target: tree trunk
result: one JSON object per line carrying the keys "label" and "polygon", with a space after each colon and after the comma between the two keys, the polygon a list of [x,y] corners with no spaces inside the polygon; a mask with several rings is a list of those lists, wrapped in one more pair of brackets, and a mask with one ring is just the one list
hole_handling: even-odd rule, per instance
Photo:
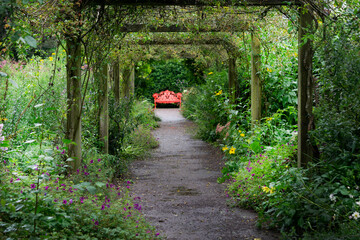
{"label": "tree trunk", "polygon": [[312,101],[313,95],[312,91],[313,87],[312,70],[312,65],[313,51],[311,45],[311,41],[308,37],[306,42],[303,38],[308,34],[313,34],[313,19],[311,15],[308,11],[304,12],[305,8],[300,8],[299,13],[300,14],[299,21],[299,25],[298,39],[299,43],[298,54],[298,161],[297,163],[298,167],[305,167],[312,158],[312,147],[309,140],[308,131],[312,129],[313,124],[312,111]]}
{"label": "tree trunk", "polygon": [[262,87],[260,75],[261,63],[260,41],[259,40],[254,34],[251,34],[251,43],[252,47],[251,62],[251,112],[252,124],[254,124],[258,123],[261,119],[261,103]]}
{"label": "tree trunk", "polygon": [[98,95],[99,99],[98,98],[99,108],[99,137],[101,142],[103,143],[102,148],[102,152],[106,154],[108,154],[109,146],[109,119],[108,98],[108,68],[107,64],[103,64],[100,67],[98,77],[99,75],[99,91]]}
{"label": "tree trunk", "polygon": [[81,46],[80,42],[76,39],[68,39],[66,43],[67,49],[67,61],[66,65],[67,71],[67,120],[66,139],[69,139],[76,144],[68,144],[68,156],[74,160],[70,162],[71,170],[74,171],[80,167],[81,161],[81,99]]}

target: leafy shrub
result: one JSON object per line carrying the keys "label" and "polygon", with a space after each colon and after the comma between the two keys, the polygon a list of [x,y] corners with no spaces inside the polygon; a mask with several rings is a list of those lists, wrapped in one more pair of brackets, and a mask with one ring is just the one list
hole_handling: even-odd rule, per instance
{"label": "leafy shrub", "polygon": [[[198,80],[194,77],[193,73],[185,63],[183,60],[170,60],[168,61],[153,61],[149,63],[151,69],[149,72],[148,65],[143,65],[139,68],[139,72],[135,81],[136,96],[142,96],[148,99],[152,99],[153,94],[169,89],[168,90],[176,92],[182,92],[186,87],[192,86],[196,84]],[[146,74],[142,74],[141,71],[146,72]]]}
{"label": "leafy shrub", "polygon": [[[121,187],[111,183],[108,177],[112,167],[106,159],[85,159],[83,166],[72,175],[66,176],[66,167],[62,159],[64,153],[62,149],[53,147],[47,142],[31,142],[37,147],[37,151],[25,152],[8,152],[10,161],[3,160],[1,176],[0,207],[1,218],[0,222],[1,238],[41,238],[54,239],[70,237],[76,239],[103,238],[134,239],[153,239],[157,238],[153,228],[148,225],[141,216],[140,198],[131,198],[129,192],[132,183],[128,181],[126,187]],[[18,164],[26,156],[32,162],[25,165]]]}
{"label": "leafy shrub", "polygon": [[205,84],[202,85],[195,88],[190,89],[184,93],[182,108],[182,112],[184,116],[195,121],[198,127],[198,136],[202,139],[208,141],[215,141],[218,137],[215,132],[217,124],[225,125],[227,121],[227,115],[229,106],[228,101],[223,101],[227,99],[227,82],[226,71],[217,73],[209,72]]}

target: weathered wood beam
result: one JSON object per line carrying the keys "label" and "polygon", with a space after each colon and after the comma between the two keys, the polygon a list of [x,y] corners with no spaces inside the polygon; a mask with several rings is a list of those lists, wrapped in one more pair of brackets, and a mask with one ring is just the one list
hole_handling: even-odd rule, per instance
{"label": "weathered wood beam", "polygon": [[134,93],[135,72],[135,68],[134,63],[130,63],[125,69],[124,67],[123,73],[122,84],[121,97],[123,98],[125,97],[130,98]]}
{"label": "weathered wood beam", "polygon": [[142,6],[270,6],[289,5],[300,4],[300,0],[287,0],[289,1],[283,0],[241,0],[237,1],[229,0],[216,0],[218,1],[212,0],[89,0],[89,4],[104,5],[119,5]]}
{"label": "weathered wood beam", "polygon": [[248,23],[244,23],[240,25],[234,25],[223,27],[204,27],[196,28],[193,26],[192,28],[187,26],[181,25],[157,26],[149,26],[145,24],[125,24],[121,27],[119,31],[122,32],[241,32],[246,31],[250,28]]}
{"label": "weathered wood beam", "polygon": [[261,119],[261,100],[262,90],[260,74],[261,66],[261,61],[260,42],[257,36],[255,36],[252,32],[251,37],[251,45],[252,49],[251,56],[251,114],[252,124],[254,124],[258,123]]}
{"label": "weathered wood beam", "polygon": [[108,65],[106,64],[102,64],[102,65],[98,71],[99,91],[98,95],[99,111],[99,138],[103,145],[102,146],[102,151],[104,154],[108,154],[109,150],[109,117],[108,96],[108,91],[109,93],[108,84],[109,73],[108,70]]}
{"label": "weathered wood beam", "polygon": [[119,103],[120,97],[120,66],[119,61],[116,61],[113,65],[113,71],[114,89],[114,95],[116,103]]}
{"label": "weathered wood beam", "polygon": [[230,101],[233,105],[235,102],[237,93],[236,95],[237,76],[236,61],[237,58],[228,53],[229,57],[228,70],[228,78]]}
{"label": "weathered wood beam", "polygon": [[71,142],[68,146],[68,156],[73,159],[69,164],[73,168],[69,171],[75,171],[80,168],[82,154],[81,147],[81,99],[82,101],[81,92],[81,45],[79,40],[74,38],[69,38],[66,42],[66,52],[67,60],[66,58],[67,80],[67,112],[66,139],[71,140]]}
{"label": "weathered wood beam", "polygon": [[299,8],[299,21],[298,42],[299,40],[298,49],[298,159],[297,163],[298,167],[305,167],[312,158],[313,152],[308,133],[312,129],[313,123],[312,113],[313,89],[312,66],[313,50],[311,45],[312,43],[311,38],[305,37],[308,35],[313,34],[313,30],[314,20],[311,14],[304,8]]}

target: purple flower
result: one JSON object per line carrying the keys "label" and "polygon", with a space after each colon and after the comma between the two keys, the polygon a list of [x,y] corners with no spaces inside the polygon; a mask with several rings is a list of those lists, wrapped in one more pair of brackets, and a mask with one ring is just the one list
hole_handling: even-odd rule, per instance
{"label": "purple flower", "polygon": [[13,183],[13,178],[11,178],[10,181],[10,183]]}
{"label": "purple flower", "polygon": [[94,222],[95,225],[99,225],[99,222],[97,221]]}
{"label": "purple flower", "polygon": [[85,169],[87,169],[87,166],[85,165],[82,167]]}
{"label": "purple flower", "polygon": [[73,202],[73,200],[71,198],[69,201],[69,204],[72,204]]}
{"label": "purple flower", "polygon": [[65,150],[64,149],[61,153],[61,154],[65,154]]}
{"label": "purple flower", "polygon": [[101,170],[102,169],[97,170],[100,172]]}
{"label": "purple flower", "polygon": [[36,188],[36,184],[31,184],[31,188],[33,189]]}
{"label": "purple flower", "polygon": [[90,163],[93,163],[95,161],[91,160]]}
{"label": "purple flower", "polygon": [[54,202],[58,202],[58,199],[54,199]]}
{"label": "purple flower", "polygon": [[48,190],[49,186],[45,186],[44,189],[47,190]]}
{"label": "purple flower", "polygon": [[56,146],[56,149],[59,150],[59,146]]}
{"label": "purple flower", "polygon": [[102,159],[98,159],[98,162],[102,161],[100,160]]}
{"label": "purple flower", "polygon": [[67,200],[63,200],[63,204],[67,204]]}

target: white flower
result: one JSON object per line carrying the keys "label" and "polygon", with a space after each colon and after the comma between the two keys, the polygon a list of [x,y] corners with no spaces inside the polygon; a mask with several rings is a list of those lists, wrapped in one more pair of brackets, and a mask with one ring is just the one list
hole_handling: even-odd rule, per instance
{"label": "white flower", "polygon": [[360,215],[359,212],[355,212],[351,215],[353,219],[354,218],[356,221],[359,217],[360,219]]}
{"label": "white flower", "polygon": [[330,194],[330,196],[329,197],[331,201],[336,202],[336,196],[335,198],[334,194]]}
{"label": "white flower", "polygon": [[356,204],[360,206],[360,201],[357,201]]}
{"label": "white flower", "polygon": [[349,197],[351,198],[355,197],[354,196],[350,194]]}

